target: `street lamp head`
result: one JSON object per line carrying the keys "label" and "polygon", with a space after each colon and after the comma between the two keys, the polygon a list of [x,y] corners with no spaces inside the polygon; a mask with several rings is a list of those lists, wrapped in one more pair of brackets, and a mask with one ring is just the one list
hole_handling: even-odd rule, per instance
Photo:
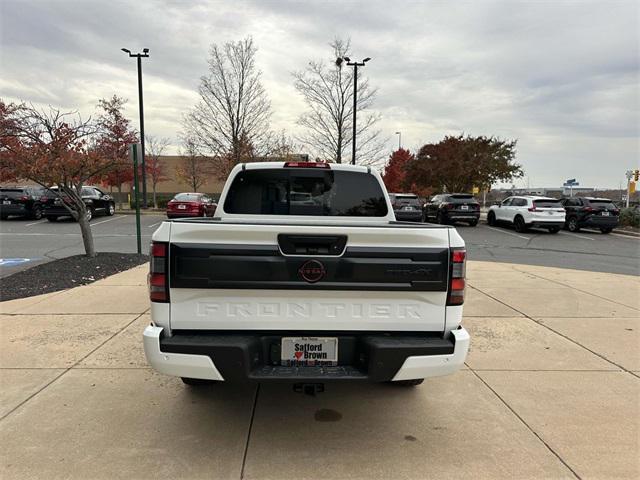
{"label": "street lamp head", "polygon": [[144,54],[148,54],[149,53],[149,49],[148,48],[144,48],[143,51]]}
{"label": "street lamp head", "polygon": [[372,59],[369,57],[368,57],[364,59],[363,62],[364,63],[368,62],[368,61]]}
{"label": "street lamp head", "polygon": [[394,133],[399,135],[401,133],[402,132],[397,131],[397,132]]}
{"label": "street lamp head", "polygon": [[342,64],[344,60],[342,59],[344,58],[338,57],[335,62],[336,66],[341,67]]}
{"label": "street lamp head", "polygon": [[126,53],[131,54],[130,50],[126,48],[121,48],[122,51]]}
{"label": "street lamp head", "polygon": [[349,62],[351,61],[349,57],[345,56],[344,55],[343,59],[348,62]]}

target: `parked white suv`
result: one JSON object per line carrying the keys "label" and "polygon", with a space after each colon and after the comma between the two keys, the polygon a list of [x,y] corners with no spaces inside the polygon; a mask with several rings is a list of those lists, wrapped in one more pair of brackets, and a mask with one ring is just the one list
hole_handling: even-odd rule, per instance
{"label": "parked white suv", "polygon": [[490,225],[496,225],[500,223],[512,224],[517,232],[523,232],[532,227],[541,228],[546,228],[551,233],[556,233],[563,227],[565,220],[565,209],[559,200],[551,198],[536,196],[514,196],[506,198],[502,203],[490,207],[487,217],[487,223]]}

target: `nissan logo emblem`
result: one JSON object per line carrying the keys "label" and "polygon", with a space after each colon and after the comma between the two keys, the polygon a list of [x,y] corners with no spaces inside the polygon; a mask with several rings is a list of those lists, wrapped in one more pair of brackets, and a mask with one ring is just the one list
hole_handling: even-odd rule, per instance
{"label": "nissan logo emblem", "polygon": [[298,272],[302,279],[309,283],[315,283],[321,280],[325,276],[326,272],[324,265],[320,261],[314,260],[309,260],[302,265],[299,269]]}

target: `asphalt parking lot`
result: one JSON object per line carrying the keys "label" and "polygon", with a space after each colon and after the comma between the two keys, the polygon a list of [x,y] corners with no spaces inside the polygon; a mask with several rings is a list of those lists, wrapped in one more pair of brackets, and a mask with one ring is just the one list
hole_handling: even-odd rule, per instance
{"label": "asphalt parking lot", "polygon": [[[596,231],[583,230],[579,233],[563,231],[553,235],[544,230],[533,229],[525,233],[518,233],[509,228],[492,227],[482,223],[475,227],[460,225],[456,228],[466,241],[470,259],[475,260],[562,267],[575,269],[636,275],[640,274],[640,239],[616,234],[604,235]],[[45,220],[36,221],[13,218],[0,223],[0,247],[1,251],[0,278],[38,263],[77,254],[84,253],[78,225],[70,221],[49,222]],[[96,217],[91,223],[97,251],[132,253],[136,252],[135,215],[116,214],[112,217]],[[153,232],[166,217],[159,215],[141,215],[141,227],[144,254]]]}
{"label": "asphalt parking lot", "polygon": [[294,393],[289,385],[218,385],[194,389],[148,368],[142,349],[141,333],[149,318],[144,265],[89,285],[50,294],[0,303],[0,478],[141,479],[427,479],[465,478],[478,479],[640,478],[640,277],[504,263],[470,261],[463,322],[471,335],[471,348],[464,368],[451,376],[427,379],[423,385],[409,389],[387,384],[327,385],[326,392],[314,397]]}

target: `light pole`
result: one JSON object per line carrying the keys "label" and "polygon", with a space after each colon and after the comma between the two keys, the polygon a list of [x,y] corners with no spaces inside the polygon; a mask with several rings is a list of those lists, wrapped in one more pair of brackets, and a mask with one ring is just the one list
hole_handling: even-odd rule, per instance
{"label": "light pole", "polygon": [[398,145],[398,150],[402,149],[401,148],[401,133],[402,132],[398,131],[394,133],[399,136]]}
{"label": "light pole", "polygon": [[358,67],[362,67],[372,58],[368,57],[359,62],[356,61],[352,62],[349,57],[337,58],[336,64],[340,67],[342,60],[346,61],[348,66],[354,66],[354,81],[353,104],[353,123],[352,146],[352,159],[351,163],[355,166],[356,150],[356,124],[357,102],[357,85]]}
{"label": "light pole", "polygon": [[149,57],[149,48],[144,48],[142,53],[133,54],[129,49],[123,48],[121,50],[129,55],[129,57],[133,57],[137,58],[138,91],[139,99],[140,131],[141,154],[142,180],[142,192],[143,196],[142,207],[146,209],[147,205],[146,171],[145,143],[144,128],[143,94],[142,81],[142,68],[141,59]]}

